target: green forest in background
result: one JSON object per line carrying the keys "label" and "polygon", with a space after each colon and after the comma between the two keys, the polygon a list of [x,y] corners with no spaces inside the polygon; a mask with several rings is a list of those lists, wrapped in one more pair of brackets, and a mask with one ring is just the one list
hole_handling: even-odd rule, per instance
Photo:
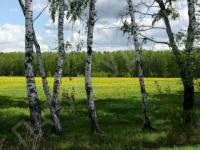
{"label": "green forest in background", "polygon": [[[136,69],[134,51],[116,51],[112,52],[93,52],[92,77],[133,77],[137,76]],[[143,50],[142,52],[143,64],[143,68],[145,77],[179,77],[179,70],[176,64],[174,56],[171,51],[151,51]],[[19,52],[14,52],[10,53],[0,53],[0,76],[24,76],[24,54]],[[63,76],[69,76],[76,77],[84,75],[85,56],[85,52],[79,52],[73,51],[66,54],[64,64],[64,69]],[[45,70],[48,76],[54,76],[57,54],[52,52],[43,52],[43,58]],[[197,58],[200,58],[200,51],[196,49],[194,57],[194,73],[195,77],[200,77],[200,60]],[[36,62],[36,56],[35,59],[35,68],[36,76],[39,76],[39,73]]]}

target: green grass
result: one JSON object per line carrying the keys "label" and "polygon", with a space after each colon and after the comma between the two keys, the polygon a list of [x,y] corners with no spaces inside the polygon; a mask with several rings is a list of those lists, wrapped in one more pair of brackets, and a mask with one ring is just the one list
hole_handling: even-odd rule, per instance
{"label": "green grass", "polygon": [[[141,107],[141,100],[139,84],[137,78],[93,78],[94,95],[97,113],[101,127],[104,132],[102,135],[90,135],[90,121],[88,117],[87,109],[85,99],[84,82],[84,78],[72,78],[72,81],[67,78],[62,78],[62,84],[61,93],[66,90],[71,91],[73,86],[75,90],[75,97],[76,103],[75,108],[69,105],[60,97],[60,101],[62,108],[61,112],[63,133],[60,137],[51,134],[51,127],[48,121],[50,120],[49,113],[45,102],[45,98],[42,87],[40,78],[36,78],[37,85],[42,111],[43,123],[48,123],[42,127],[46,134],[39,143],[40,149],[101,149],[105,150],[132,149],[162,149],[179,149],[187,150],[194,149],[200,149],[200,129],[199,124],[200,108],[200,98],[199,89],[200,87],[196,86],[195,91],[195,106],[193,116],[194,122],[190,125],[183,125],[181,120],[182,112],[182,87],[180,79],[154,78],[148,78],[145,80],[149,98],[149,108],[152,124],[156,131],[152,132],[142,131],[142,125],[143,119]],[[3,149],[30,149],[33,141],[26,133],[24,122],[28,122],[29,117],[28,106],[26,95],[25,80],[23,77],[0,77],[0,150],[2,142]],[[18,125],[17,131],[27,144],[27,146],[23,146],[13,130]],[[51,88],[53,79],[51,77],[49,80]]]}

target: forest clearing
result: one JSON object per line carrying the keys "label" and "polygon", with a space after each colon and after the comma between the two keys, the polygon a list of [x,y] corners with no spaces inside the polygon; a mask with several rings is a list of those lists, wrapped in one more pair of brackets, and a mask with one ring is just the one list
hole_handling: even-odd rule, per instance
{"label": "forest clearing", "polygon": [[[42,88],[41,79],[36,77],[37,89],[42,111],[42,118],[44,125],[42,128],[47,135],[34,144],[34,139],[31,139],[28,134],[24,132],[25,125],[22,123],[28,122],[29,114],[25,86],[25,78],[21,77],[0,77],[0,125],[2,130],[0,135],[0,139],[4,139],[3,145],[8,149],[18,149],[22,148],[29,149],[39,146],[42,149],[117,149],[170,149],[174,147],[178,149],[199,149],[198,145],[194,146],[200,142],[199,127],[200,119],[190,127],[181,125],[182,105],[183,88],[181,84],[181,80],[177,78],[146,78],[145,80],[149,98],[149,107],[150,117],[152,121],[152,125],[156,131],[142,131],[142,123],[143,121],[139,83],[137,78],[93,78],[92,82],[94,87],[94,98],[101,127],[104,132],[104,134],[90,135],[89,124],[89,120],[85,101],[84,78],[80,77],[70,78],[62,77],[60,98],[61,108],[61,114],[63,130],[63,134],[59,137],[51,135],[51,129],[49,125],[49,114]],[[199,95],[195,94],[195,100],[194,117],[200,115],[199,106],[200,108]],[[200,92],[200,87],[199,80],[195,80],[195,93]],[[48,78],[50,86],[53,84],[53,78]],[[188,146],[179,148],[181,145],[188,145]],[[74,99],[74,104],[71,100]]]}

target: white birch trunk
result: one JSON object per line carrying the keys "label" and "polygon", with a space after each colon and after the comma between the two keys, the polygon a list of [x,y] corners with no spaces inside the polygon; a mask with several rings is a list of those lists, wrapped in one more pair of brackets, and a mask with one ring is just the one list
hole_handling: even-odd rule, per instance
{"label": "white birch trunk", "polygon": [[[52,105],[51,98],[52,98],[49,90],[48,82],[45,71],[44,70],[42,58],[42,56],[39,43],[38,43],[36,38],[34,35],[34,44],[36,48],[37,57],[39,70],[40,74],[42,78],[43,88],[47,101],[47,105],[49,108],[50,113],[52,120],[53,124],[57,123],[56,124],[56,126],[59,128],[60,123],[59,125],[58,121],[59,119],[57,115],[56,108]],[[53,130],[54,132],[59,134],[59,133],[55,131],[55,125],[53,125]],[[58,131],[61,132],[61,130]]]}
{"label": "white birch trunk", "polygon": [[140,86],[141,90],[142,100],[142,105],[144,117],[144,124],[143,129],[152,129],[149,118],[148,114],[147,101],[147,94],[145,86],[144,78],[143,74],[142,63],[140,52],[140,48],[141,48],[138,38],[137,31],[137,25],[135,21],[134,6],[133,8],[132,0],[127,0],[129,8],[129,12],[131,19],[131,31],[133,38],[135,49],[135,56],[137,68],[137,71],[139,79]]}
{"label": "white birch trunk", "polygon": [[87,97],[87,102],[89,114],[89,116],[91,120],[91,130],[93,133],[100,132],[101,132],[98,122],[97,117],[96,110],[93,97],[93,90],[91,80],[91,72],[92,58],[93,40],[93,34],[95,22],[95,17],[96,13],[95,10],[95,6],[96,0],[90,0],[89,3],[89,18],[88,23],[87,40],[87,52],[85,68],[85,86]]}
{"label": "white birch trunk", "polygon": [[[44,68],[43,63],[42,55],[41,51],[40,46],[36,38],[35,31],[34,33],[34,42],[33,40],[36,49],[37,59],[39,71],[42,79],[43,89],[47,100],[47,104],[50,108],[51,109],[50,104],[51,106],[51,95],[49,89],[48,82]],[[51,110],[49,111],[51,112]]]}
{"label": "white birch trunk", "polygon": [[35,83],[34,71],[33,60],[33,29],[32,27],[33,23],[32,19],[33,15],[32,8],[32,0],[25,0],[25,73],[27,84],[27,91],[29,100],[30,118],[33,129],[33,133],[31,134],[38,135],[42,134],[41,125],[41,113],[37,91]]}
{"label": "white birch trunk", "polygon": [[[51,117],[54,123],[54,120],[57,120],[57,117],[56,112],[54,107],[52,107],[51,102],[51,95],[49,89],[48,82],[45,71],[44,69],[42,56],[40,46],[37,40],[36,35],[34,30],[34,26],[33,29],[33,44],[35,45],[37,57],[39,71],[42,78],[43,88],[47,101],[47,104],[49,108]],[[19,0],[19,3],[24,14],[25,16],[25,8],[24,4],[22,0]]]}
{"label": "white birch trunk", "polygon": [[194,43],[195,37],[195,33],[197,26],[196,18],[195,9],[195,0],[187,0],[188,8],[188,12],[189,22],[188,29],[187,33],[188,33],[187,37],[186,46],[186,51],[191,53],[193,50]]}
{"label": "white birch trunk", "polygon": [[58,99],[59,97],[60,85],[63,69],[63,65],[65,54],[64,37],[64,0],[59,0],[59,8],[58,25],[58,55],[56,69],[55,73],[54,82],[52,98],[52,106],[55,107],[56,113],[56,119],[54,121],[54,131],[56,134],[60,134],[62,130],[62,128],[60,122],[60,109],[61,109],[59,105]]}

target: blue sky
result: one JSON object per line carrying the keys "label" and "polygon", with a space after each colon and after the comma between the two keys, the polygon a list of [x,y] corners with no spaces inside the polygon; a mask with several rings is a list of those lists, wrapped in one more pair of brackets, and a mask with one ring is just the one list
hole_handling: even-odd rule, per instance
{"label": "blue sky", "polygon": [[[131,49],[133,44],[128,40],[127,36],[123,36],[122,32],[119,29],[121,22],[119,15],[127,12],[126,0],[97,0],[97,16],[98,20],[95,27],[94,40],[94,46],[96,50],[112,50]],[[1,2],[0,9],[0,51],[6,52],[15,51],[24,51],[24,18],[20,7],[17,0],[6,0]],[[44,52],[45,51],[51,51],[56,48],[57,44],[57,24],[53,24],[49,16],[49,12],[48,7],[46,10],[34,24],[35,32],[36,30],[38,40]],[[74,46],[82,40],[83,40],[85,44],[86,39],[85,24],[81,21],[77,21],[73,26],[70,22],[66,20],[65,23],[65,41],[71,42]],[[171,22],[174,30],[176,32],[181,29],[186,29],[188,20],[187,15],[187,10],[183,1],[181,1],[176,6],[179,11],[181,16],[179,20]],[[34,17],[47,5],[47,0],[33,0]],[[161,31],[157,31],[149,31],[144,33],[146,36],[153,37],[160,40],[167,41],[167,37],[165,32]],[[142,19],[138,16],[137,18],[138,24],[146,25],[150,25],[152,21],[152,18],[146,17]],[[152,43],[148,43],[142,47],[149,49],[168,49],[168,47],[161,45],[153,45]],[[163,22],[161,21],[156,24],[159,26],[164,26]],[[147,10],[143,7],[139,8],[139,10]],[[155,12],[158,10],[150,10]],[[81,31],[79,35],[78,31]]]}
{"label": "blue sky", "polygon": [[[0,24],[11,24],[20,25],[24,25],[24,17],[19,4],[18,1],[19,0],[6,0],[1,2],[0,11]],[[40,18],[36,21],[35,25],[38,30],[41,30],[42,26],[40,25],[45,23],[43,22],[47,22],[49,18],[48,14],[47,16],[48,9],[45,11],[47,12],[40,16]],[[41,9],[44,5],[45,4],[41,4],[41,7],[37,8],[39,7],[36,5],[33,5],[35,11],[34,12],[34,16],[37,16]],[[37,0],[34,4],[36,3],[37,4]]]}
{"label": "blue sky", "polygon": [[18,2],[18,0],[5,0],[7,1],[3,1],[1,2],[0,11],[0,24],[6,24],[6,23],[22,25],[23,24],[23,20],[24,20],[21,12],[20,9]]}

